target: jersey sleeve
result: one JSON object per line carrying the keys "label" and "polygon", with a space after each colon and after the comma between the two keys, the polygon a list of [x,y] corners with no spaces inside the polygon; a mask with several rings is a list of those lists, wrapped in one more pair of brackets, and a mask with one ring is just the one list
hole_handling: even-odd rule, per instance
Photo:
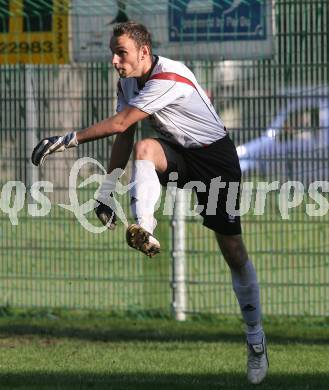
{"label": "jersey sleeve", "polygon": [[118,113],[124,110],[125,107],[128,106],[128,103],[125,98],[121,84],[120,80],[119,79],[117,86],[117,105],[116,112]]}
{"label": "jersey sleeve", "polygon": [[151,80],[146,83],[144,87],[137,96],[129,100],[128,104],[137,108],[151,115],[169,105],[174,104],[179,104],[180,100],[185,98],[193,93],[193,88],[189,85],[182,83],[170,80]]}

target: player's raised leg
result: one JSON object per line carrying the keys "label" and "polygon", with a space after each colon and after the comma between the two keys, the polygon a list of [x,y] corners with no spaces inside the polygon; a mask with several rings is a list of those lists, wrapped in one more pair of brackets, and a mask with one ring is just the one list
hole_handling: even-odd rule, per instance
{"label": "player's raised leg", "polygon": [[256,272],[251,260],[248,257],[241,235],[226,236],[217,233],[216,237],[224,257],[231,270],[232,282],[233,288],[239,303],[244,320],[246,324],[247,344],[247,372],[248,380],[253,384],[258,384],[262,382],[266,375],[269,366],[268,361],[265,336],[261,322],[261,311],[259,287]]}
{"label": "player's raised leg", "polygon": [[128,227],[126,236],[128,245],[142,252],[151,257],[160,252],[160,242],[153,236],[153,232],[156,226],[156,221],[154,217],[155,208],[161,193],[161,186],[157,175],[157,171],[161,173],[165,171],[167,167],[167,161],[163,150],[159,142],[154,139],[144,139],[136,143],[134,147],[134,156],[131,182],[133,185],[130,192],[131,198],[131,206],[133,215],[137,223]]}

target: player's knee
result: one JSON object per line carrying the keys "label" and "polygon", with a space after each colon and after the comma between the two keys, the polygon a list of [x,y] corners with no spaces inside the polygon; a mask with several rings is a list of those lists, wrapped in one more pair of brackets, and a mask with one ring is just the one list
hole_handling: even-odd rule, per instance
{"label": "player's knee", "polygon": [[148,160],[152,160],[154,155],[153,151],[154,145],[154,141],[151,139],[144,139],[135,143],[134,148],[134,159],[139,160],[147,159]]}
{"label": "player's knee", "polygon": [[240,236],[230,236],[218,235],[217,237],[220,248],[223,255],[226,261],[230,268],[234,269],[238,269],[243,266],[244,266],[248,259],[248,255],[243,242]]}

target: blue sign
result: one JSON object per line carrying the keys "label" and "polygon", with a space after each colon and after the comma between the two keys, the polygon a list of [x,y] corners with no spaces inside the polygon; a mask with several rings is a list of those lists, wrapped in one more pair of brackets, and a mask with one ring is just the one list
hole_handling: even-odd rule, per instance
{"label": "blue sign", "polygon": [[231,41],[252,40],[262,41],[267,39],[266,32],[266,1],[261,0],[169,0],[168,16],[169,18],[169,42]]}

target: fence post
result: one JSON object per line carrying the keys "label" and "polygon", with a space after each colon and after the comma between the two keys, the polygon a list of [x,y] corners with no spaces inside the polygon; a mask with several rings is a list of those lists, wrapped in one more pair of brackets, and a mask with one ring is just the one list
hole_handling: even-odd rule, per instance
{"label": "fence post", "polygon": [[33,81],[34,67],[33,65],[26,65],[25,81],[26,87],[26,153],[26,173],[27,171],[26,183],[29,189],[39,178],[39,172],[38,168],[34,166],[31,162],[31,158],[32,152],[38,140],[36,132],[38,124],[37,116],[36,103]]}
{"label": "fence post", "polygon": [[174,209],[172,223],[172,284],[172,309],[176,320],[183,321],[186,319],[186,297],[185,274],[185,221],[186,195],[185,191],[181,189],[177,189],[174,204]]}

